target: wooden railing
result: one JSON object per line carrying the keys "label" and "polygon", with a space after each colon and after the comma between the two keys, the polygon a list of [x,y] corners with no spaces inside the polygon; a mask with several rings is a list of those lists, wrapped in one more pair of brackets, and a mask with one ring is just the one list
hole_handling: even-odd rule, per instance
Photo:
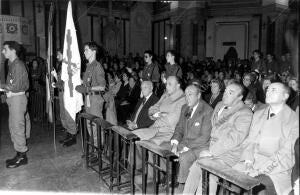
{"label": "wooden railing", "polygon": [[[165,176],[165,190],[166,194],[174,194],[175,187],[176,171],[175,165],[178,163],[178,157],[170,151],[163,148],[149,141],[139,141],[139,137],[126,128],[118,126],[114,126],[105,120],[101,118],[85,113],[79,113],[78,120],[79,130],[82,137],[82,143],[86,167],[92,169],[98,173],[101,180],[109,187],[110,191],[114,191],[114,187],[118,188],[115,192],[129,193],[134,194],[136,191],[136,187],[141,190],[144,195],[147,191],[147,179],[149,166],[153,168],[153,192],[150,194],[158,194],[162,181],[160,175]],[[245,193],[252,194],[253,187],[260,185],[259,181],[256,179],[219,163],[210,159],[202,159],[197,162],[203,171],[203,187],[202,185],[203,194],[208,194],[208,180],[209,174],[213,174],[219,178],[218,184],[222,189],[225,195],[227,192],[240,194]],[[136,147],[141,147],[142,151],[142,187],[136,184],[134,178],[136,174],[135,165],[136,159]],[[97,143],[94,143],[93,135],[93,131],[88,132],[88,125],[92,126],[95,125],[97,129]],[[97,155],[97,160],[93,161],[92,156]],[[152,158],[148,158],[151,154]],[[161,163],[163,161],[166,163]]]}
{"label": "wooden railing", "polygon": [[[153,169],[153,183],[154,189],[153,194],[159,194],[159,190],[158,188],[160,183],[161,183],[160,179],[160,175],[162,172],[165,176],[165,190],[166,194],[170,194],[168,193],[174,194],[175,186],[176,171],[175,170],[175,159],[177,159],[176,155],[170,151],[163,148],[149,141],[138,141],[136,144],[142,148],[142,193],[146,195],[147,189],[147,185],[148,165],[150,165]],[[160,160],[165,160],[166,162],[166,166],[160,166],[164,163],[160,163]],[[153,156],[152,160],[149,159],[149,154]]]}
{"label": "wooden railing", "polygon": [[203,194],[208,194],[208,189],[209,187],[208,182],[209,174],[213,174],[219,178],[218,185],[222,188],[223,192],[223,194],[229,193],[242,194],[245,192],[252,195],[252,191],[254,187],[260,185],[260,183],[258,180],[243,173],[227,166],[219,163],[215,161],[212,159],[206,158],[208,159],[201,159],[200,161],[196,161],[201,168],[203,173],[202,188]]}

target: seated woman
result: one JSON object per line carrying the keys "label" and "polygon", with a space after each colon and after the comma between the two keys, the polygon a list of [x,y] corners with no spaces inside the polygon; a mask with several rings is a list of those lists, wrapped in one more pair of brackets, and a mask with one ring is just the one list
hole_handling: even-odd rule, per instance
{"label": "seated woman", "polygon": [[211,90],[211,93],[209,94],[205,97],[205,101],[213,108],[215,108],[215,107],[219,101],[220,102],[222,100],[223,94],[222,90],[223,88],[222,84],[219,80],[215,79],[214,78],[211,82],[210,86]]}
{"label": "seated woman", "polygon": [[140,86],[138,82],[137,83],[137,78],[131,77],[129,77],[128,86],[128,91],[127,95],[123,97],[123,98],[119,103],[118,110],[117,108],[118,118],[119,122],[123,124],[133,111],[140,96]]}
{"label": "seated woman", "polygon": [[125,119],[124,119],[122,114],[119,112],[121,104],[129,94],[129,78],[130,74],[128,72],[124,71],[122,75],[122,83],[117,93],[116,94],[115,99],[115,103],[117,112],[117,116],[118,120],[120,123],[124,122]]}
{"label": "seated woman", "polygon": [[289,80],[288,85],[290,88],[290,95],[287,101],[287,105],[289,105],[295,112],[296,110],[296,109],[299,105],[299,93],[298,82],[297,78],[294,77]]}

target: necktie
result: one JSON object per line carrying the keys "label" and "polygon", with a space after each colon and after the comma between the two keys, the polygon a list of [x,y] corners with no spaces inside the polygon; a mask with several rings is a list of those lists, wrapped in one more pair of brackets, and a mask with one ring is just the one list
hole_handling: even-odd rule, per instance
{"label": "necktie", "polygon": [[186,115],[185,113],[186,118],[190,118],[192,113],[192,110],[194,109],[190,108],[189,109],[186,113]]}
{"label": "necktie", "polygon": [[146,100],[145,96],[142,101],[143,106],[144,105],[146,101]]}
{"label": "necktie", "polygon": [[270,113],[270,110],[268,110],[268,118],[266,119],[269,119],[275,116],[275,113]]}

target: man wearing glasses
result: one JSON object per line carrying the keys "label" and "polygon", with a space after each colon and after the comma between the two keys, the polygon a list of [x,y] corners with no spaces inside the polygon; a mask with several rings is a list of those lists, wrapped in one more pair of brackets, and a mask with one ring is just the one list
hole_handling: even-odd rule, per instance
{"label": "man wearing glasses", "polygon": [[158,83],[160,79],[160,75],[158,65],[153,63],[153,52],[150,50],[148,50],[144,52],[144,56],[145,66],[142,72],[142,78],[141,76],[142,81],[152,81],[154,84],[155,87],[156,83]]}

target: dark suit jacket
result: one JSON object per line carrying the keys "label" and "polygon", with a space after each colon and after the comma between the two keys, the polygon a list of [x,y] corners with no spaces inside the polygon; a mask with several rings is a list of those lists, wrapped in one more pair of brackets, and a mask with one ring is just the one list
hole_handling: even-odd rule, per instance
{"label": "dark suit jacket", "polygon": [[125,97],[125,100],[128,101],[133,108],[135,107],[138,99],[139,99],[141,92],[140,86],[137,82],[134,87],[131,90],[129,87],[129,92],[127,97]]}
{"label": "dark suit jacket", "polygon": [[201,99],[191,119],[187,119],[186,115],[189,110],[188,104],[183,105],[181,112],[180,118],[178,122],[171,140],[174,139],[179,142],[178,149],[179,152],[185,146],[191,149],[198,155],[201,150],[209,146],[209,140],[212,126],[211,125],[211,119],[213,110],[206,102]]}
{"label": "dark suit jacket", "polygon": [[[145,104],[139,113],[136,123],[137,123],[137,128],[146,128],[150,126],[154,123],[154,121],[150,119],[149,114],[148,116],[148,111],[150,107],[154,105],[159,99],[158,97],[153,94],[152,94],[146,102]],[[142,103],[143,99],[144,98],[140,98],[137,103],[131,118],[131,121],[133,121],[136,115],[138,110]]]}

